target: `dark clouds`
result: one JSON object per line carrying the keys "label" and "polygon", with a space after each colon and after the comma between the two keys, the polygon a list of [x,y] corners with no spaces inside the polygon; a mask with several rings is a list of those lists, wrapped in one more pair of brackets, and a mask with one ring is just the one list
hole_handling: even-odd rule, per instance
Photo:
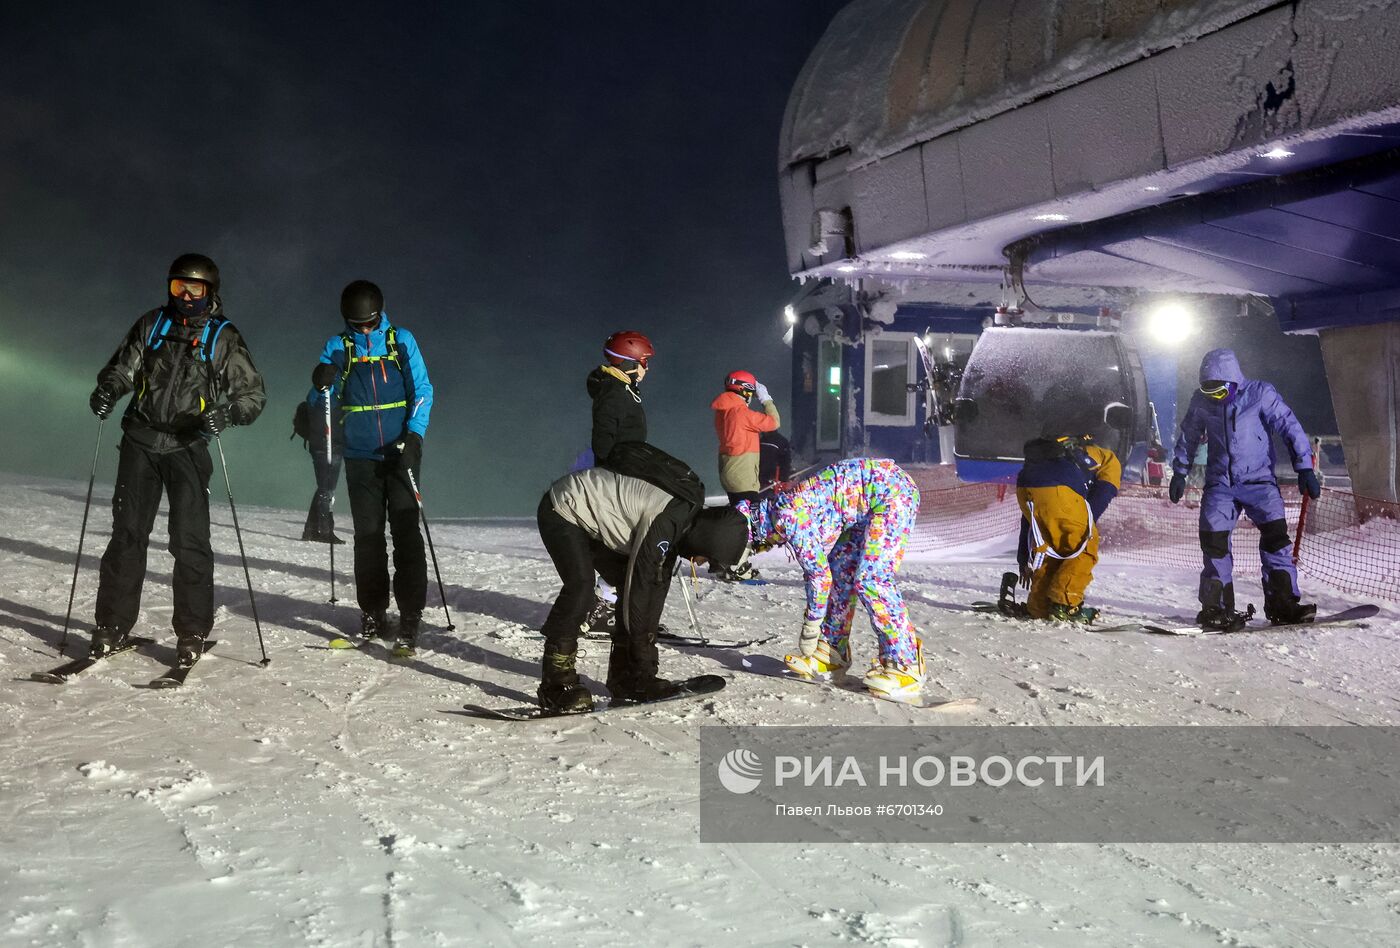
{"label": "dark clouds", "polygon": [[661,353],[645,388],[656,441],[711,473],[714,448],[708,402],[723,371],[743,365],[785,391],[788,363],[777,315],[788,294],[776,188],[776,144],[786,92],[839,2],[656,4],[638,2],[327,6],[187,4],[114,13],[110,7],[7,9],[0,17],[0,406],[6,416],[7,469],[80,477],[93,431],[85,403],[94,373],[138,313],[160,303],[165,265],[186,249],[211,253],[224,271],[226,312],[242,327],[269,382],[270,408],[256,426],[226,439],[240,501],[301,505],[312,490],[306,454],[286,440],[290,416],[324,338],[339,329],[335,307],[342,284],[360,276],[382,283],[391,315],[421,338],[439,394],[426,451],[426,487],[442,514],[523,513],[587,440],[588,406],[582,382],[606,333],[627,326],[651,333]]}

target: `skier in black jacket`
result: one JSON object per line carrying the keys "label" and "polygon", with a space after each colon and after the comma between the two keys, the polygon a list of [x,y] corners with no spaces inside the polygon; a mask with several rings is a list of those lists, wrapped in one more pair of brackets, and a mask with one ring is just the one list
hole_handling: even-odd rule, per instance
{"label": "skier in black jacket", "polygon": [[207,442],[231,425],[251,425],[266,404],[263,381],[238,330],[221,315],[219,269],[207,256],[186,253],[173,262],[168,273],[168,301],[140,317],[98,376],[89,406],[99,418],[106,419],[121,396],[133,393],[122,420],[123,430],[113,502],[113,532],[101,564],[91,656],[102,657],[123,642],[136,622],[146,567],[147,545],[163,492],[169,497],[169,549],[175,560],[173,575],[173,621],[181,665],[197,662],[213,622],[213,557],[210,545],[208,483],[213,469]]}
{"label": "skier in black jacket", "polygon": [[[655,351],[651,341],[640,332],[626,330],[612,333],[603,344],[604,361],[587,376],[586,387],[592,401],[591,448],[594,464],[605,467],[615,446],[619,444],[646,441],[647,427],[639,386],[647,374],[649,361]],[[584,633],[611,630],[615,623],[617,592],[612,583],[600,575],[596,585],[593,607],[582,624]]]}

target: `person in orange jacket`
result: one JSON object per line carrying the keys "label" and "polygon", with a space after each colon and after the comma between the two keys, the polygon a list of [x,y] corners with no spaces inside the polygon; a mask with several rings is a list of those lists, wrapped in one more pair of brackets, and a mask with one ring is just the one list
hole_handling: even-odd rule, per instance
{"label": "person in orange jacket", "polygon": [[[750,372],[739,370],[728,373],[725,379],[725,391],[715,398],[710,407],[715,411],[715,427],[719,442],[719,469],[721,482],[732,505],[742,500],[756,502],[762,489],[759,477],[760,447],[760,434],[776,430],[780,424],[779,412],[766,387]],[[749,406],[754,397],[763,407],[763,411],[752,410]]]}

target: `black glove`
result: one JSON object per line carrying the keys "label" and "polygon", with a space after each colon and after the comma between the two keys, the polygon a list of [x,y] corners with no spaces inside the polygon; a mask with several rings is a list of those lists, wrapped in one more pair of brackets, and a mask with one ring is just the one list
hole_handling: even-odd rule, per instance
{"label": "black glove", "polygon": [[110,416],[117,397],[109,390],[99,385],[90,396],[90,410],[100,419],[105,420]]}
{"label": "black glove", "polygon": [[1186,489],[1186,479],[1184,475],[1178,473],[1174,473],[1169,484],[1169,499],[1171,503],[1175,504],[1179,503],[1184,496]]}
{"label": "black glove", "polygon": [[333,364],[319,363],[312,372],[312,387],[319,391],[327,391],[335,381],[338,375],[337,368]]}
{"label": "black glove", "polygon": [[230,413],[226,406],[216,405],[207,409],[200,417],[202,430],[216,437],[231,424]]}
{"label": "black glove", "polygon": [[1310,468],[1297,471],[1299,492],[1314,500],[1320,498],[1321,486],[1314,470]]}
{"label": "black glove", "polygon": [[421,465],[422,451],[422,437],[414,432],[408,432],[397,446],[399,452],[398,465],[400,470],[416,470]]}

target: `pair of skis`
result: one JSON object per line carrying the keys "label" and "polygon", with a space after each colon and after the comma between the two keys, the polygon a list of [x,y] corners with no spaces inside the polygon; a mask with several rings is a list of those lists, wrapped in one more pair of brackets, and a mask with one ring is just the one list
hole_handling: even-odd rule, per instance
{"label": "pair of skis", "polygon": [[[105,655],[98,657],[84,657],[72,660],[47,671],[33,672],[30,677],[33,681],[52,684],[64,684],[114,657],[155,643],[154,639],[143,637],[131,637]],[[198,661],[190,665],[173,664],[163,674],[149,682],[146,687],[154,689],[176,688],[182,686]],[[216,645],[217,641],[205,641],[202,652],[206,653]]]}

